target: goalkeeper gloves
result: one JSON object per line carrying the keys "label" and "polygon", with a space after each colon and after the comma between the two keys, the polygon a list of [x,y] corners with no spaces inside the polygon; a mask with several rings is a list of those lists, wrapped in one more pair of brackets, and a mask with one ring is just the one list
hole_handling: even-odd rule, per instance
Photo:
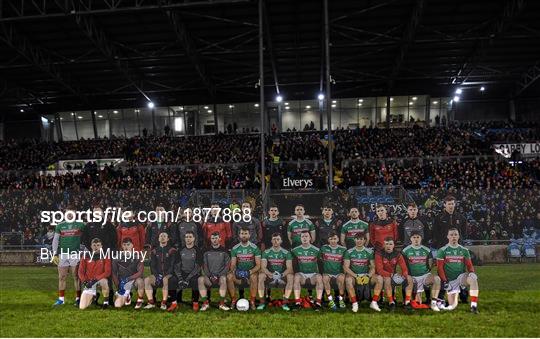
{"label": "goalkeeper gloves", "polygon": [[58,266],[59,264],[59,260],[60,262],[59,256],[56,254],[55,254],[52,259],[52,263]]}
{"label": "goalkeeper gloves", "polygon": [[236,274],[237,278],[242,279],[248,279],[249,277],[249,271],[245,270],[241,270],[237,269],[236,272]]}
{"label": "goalkeeper gloves", "polygon": [[161,285],[163,281],[163,275],[161,274],[159,274],[155,276],[155,284],[157,285]]}
{"label": "goalkeeper gloves", "polygon": [[177,288],[182,290],[187,288],[189,284],[183,277],[179,277],[178,280],[178,284],[176,285],[179,287]]}
{"label": "goalkeeper gloves", "polygon": [[358,274],[356,278],[356,283],[359,285],[365,285],[369,283],[369,277],[366,275]]}

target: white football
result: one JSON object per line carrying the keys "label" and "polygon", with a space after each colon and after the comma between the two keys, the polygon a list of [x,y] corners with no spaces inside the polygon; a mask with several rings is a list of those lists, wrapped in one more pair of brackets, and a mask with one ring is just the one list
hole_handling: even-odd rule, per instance
{"label": "white football", "polygon": [[238,300],[236,304],[236,307],[238,311],[248,311],[249,309],[249,302],[248,300],[243,298],[243,299]]}

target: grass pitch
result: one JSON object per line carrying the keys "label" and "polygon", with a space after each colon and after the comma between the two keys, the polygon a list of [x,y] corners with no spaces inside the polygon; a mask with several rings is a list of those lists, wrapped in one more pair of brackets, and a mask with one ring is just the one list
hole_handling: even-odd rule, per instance
{"label": "grass pitch", "polygon": [[184,304],[176,314],[169,314],[160,310],[144,310],[136,311],[130,308],[102,310],[94,307],[81,312],[72,305],[74,297],[72,282],[68,280],[68,290],[66,294],[66,305],[56,309],[51,306],[56,298],[56,269],[52,267],[0,267],[0,337],[217,337],[468,337],[540,337],[540,264],[514,264],[477,267],[480,284],[479,315],[470,314],[468,305],[460,304],[456,311],[437,314],[429,310],[415,311],[411,314],[406,314],[399,308],[393,315],[384,310],[380,313],[371,312],[366,303],[362,303],[359,313],[355,314],[349,310],[342,312],[304,310],[289,312],[275,309],[243,312],[231,311],[226,313],[213,308],[205,313],[194,313]]}

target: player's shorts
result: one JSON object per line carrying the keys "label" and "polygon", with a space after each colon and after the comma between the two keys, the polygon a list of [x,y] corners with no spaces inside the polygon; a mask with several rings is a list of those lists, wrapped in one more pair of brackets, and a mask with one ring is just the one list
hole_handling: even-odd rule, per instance
{"label": "player's shorts", "polygon": [[219,288],[220,286],[220,279],[218,278],[216,282],[217,283],[213,283],[211,279],[209,277],[205,276],[204,279],[205,283],[203,284],[209,288]]}
{"label": "player's shorts", "polygon": [[[198,278],[201,276],[197,275],[189,279],[187,289],[191,289],[198,290]],[[174,288],[178,286],[178,279],[176,275],[174,275],[169,278],[169,286]]]}
{"label": "player's shorts", "polygon": [[265,286],[269,288],[272,287],[278,288],[280,287],[284,287],[286,284],[286,277],[282,276],[281,281],[275,281],[274,279],[267,277],[265,277]]}
{"label": "player's shorts", "polygon": [[416,291],[417,293],[424,292],[424,286],[427,286],[426,282],[427,278],[431,275],[431,273],[427,273],[421,276],[414,276],[412,277],[414,282],[416,285]]}
{"label": "player's shorts", "polygon": [[315,280],[314,282],[312,278],[318,273],[305,273],[299,272],[299,273],[305,280],[304,286],[308,288],[315,287]]}
{"label": "player's shorts", "polygon": [[86,287],[86,285],[83,289],[82,294],[88,294],[94,296],[96,296],[97,292],[97,287],[100,286],[100,282],[99,281],[95,283],[89,288]]}
{"label": "player's shorts", "polygon": [[398,285],[406,287],[408,284],[407,277],[401,275],[402,279],[403,279],[401,283],[396,283],[395,279],[392,276],[391,280],[391,283],[393,287],[398,286]]}
{"label": "player's shorts", "polygon": [[468,274],[466,273],[461,273],[456,279],[449,281],[449,288],[447,291],[448,294],[459,293],[460,293],[461,289],[461,287],[465,287],[466,285],[466,279]]}
{"label": "player's shorts", "polygon": [[71,255],[67,253],[60,253],[59,258],[59,262],[58,267],[75,267],[78,265],[79,261],[79,256],[77,255]]}
{"label": "player's shorts", "polygon": [[117,290],[115,293],[117,295],[125,297],[129,296],[132,289],[134,285],[135,281],[136,280],[131,280],[124,284],[124,294],[120,295]]}

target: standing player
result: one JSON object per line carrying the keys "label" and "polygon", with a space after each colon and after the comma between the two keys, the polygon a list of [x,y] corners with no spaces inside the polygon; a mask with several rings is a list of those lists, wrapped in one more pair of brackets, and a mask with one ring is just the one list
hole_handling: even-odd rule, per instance
{"label": "standing player", "polygon": [[311,231],[305,230],[300,234],[301,245],[296,247],[292,250],[292,254],[297,264],[297,272],[294,277],[294,293],[296,306],[300,308],[301,302],[301,287],[307,285],[312,288],[315,285],[316,293],[316,298],[315,307],[320,309],[323,290],[323,284],[322,277],[319,273],[318,259],[320,258],[320,249],[319,249],[311,244]]}
{"label": "standing player", "polygon": [[295,207],[295,216],[289,223],[287,229],[288,239],[292,249],[300,245],[301,245],[301,235],[304,231],[308,231],[310,234],[310,241],[313,243],[316,239],[316,235],[315,228],[312,222],[304,217],[305,211],[303,204],[297,204]]}
{"label": "standing player", "polygon": [[144,279],[146,295],[149,303],[143,309],[151,309],[155,307],[155,303],[153,293],[153,288],[162,288],[162,296],[161,309],[166,311],[167,307],[166,304],[168,295],[169,281],[172,275],[174,266],[174,262],[176,255],[176,248],[168,244],[169,240],[168,232],[163,231],[159,236],[159,246],[152,249],[150,256],[150,265],[151,275]]}
{"label": "standing player", "polygon": [[322,218],[318,219],[315,223],[316,231],[316,237],[318,242],[318,246],[321,247],[324,245],[328,238],[330,233],[334,232],[339,235],[342,226],[342,222],[338,218],[334,217],[334,213],[333,209],[329,203],[324,204],[322,210]]}
{"label": "standing player", "polygon": [[418,216],[418,209],[417,205],[413,202],[408,204],[407,211],[407,217],[401,222],[400,228],[402,231],[404,246],[407,246],[411,244],[411,236],[414,231],[418,232],[422,239],[431,239],[430,233],[427,224],[424,220]]}
{"label": "standing player", "polygon": [[98,286],[101,287],[102,292],[105,299],[102,306],[105,310],[109,305],[108,298],[109,290],[108,279],[111,274],[111,260],[102,256],[102,244],[100,239],[96,238],[91,241],[92,255],[94,257],[86,256],[81,260],[78,271],[79,279],[84,287],[81,297],[79,308],[84,309],[91,305],[94,297],[96,296]]}
{"label": "standing player", "polygon": [[201,311],[206,311],[209,307],[208,293],[211,291],[211,287],[219,287],[219,292],[220,298],[219,305],[219,309],[226,311],[231,309],[225,305],[225,299],[227,291],[227,274],[230,264],[230,257],[227,251],[221,244],[220,234],[216,232],[210,236],[211,245],[203,255],[203,270],[204,276],[199,277],[198,282],[200,297],[200,301],[202,302]]}
{"label": "standing player", "polygon": [[[83,222],[74,222],[63,222],[56,225],[52,245],[53,257],[52,261],[58,266],[58,298],[53,306],[63,305],[65,301],[66,278],[69,272],[72,275],[76,292],[76,297],[75,306],[79,306],[79,302],[81,294],[77,271],[77,266],[79,262],[79,255],[70,256],[69,254],[73,251],[79,252],[81,243],[81,237],[85,227]],[[75,212],[71,206],[67,206],[65,212],[66,216]]]}
{"label": "standing player", "polygon": [[341,244],[347,248],[353,248],[355,245],[355,235],[359,233],[364,233],[369,243],[369,225],[364,221],[359,219],[360,212],[357,207],[351,207],[349,210],[349,215],[350,219],[342,226],[341,231],[340,240]]}
{"label": "standing player", "polygon": [[231,251],[231,260],[230,271],[227,277],[228,290],[232,300],[231,304],[233,309],[235,308],[237,299],[236,294],[236,286],[243,288],[249,285],[250,291],[250,303],[251,309],[255,309],[255,302],[258,285],[257,278],[261,263],[261,253],[258,247],[250,241],[250,230],[246,228],[242,228],[239,233],[240,243],[234,246]]}
{"label": "standing player", "polygon": [[[393,297],[393,288],[397,285],[406,284],[404,306],[406,310],[411,310],[411,305],[410,304],[413,287],[413,279],[409,274],[407,266],[403,256],[400,252],[395,249],[394,239],[391,237],[384,238],[384,249],[375,253],[376,274],[383,276],[384,287],[391,312],[395,310],[395,301]],[[380,292],[375,291],[374,293],[373,302],[378,302]],[[397,273],[396,269],[398,265],[401,270],[401,274]]]}
{"label": "standing player", "polygon": [[387,206],[380,204],[376,206],[376,212],[377,218],[369,226],[369,237],[371,243],[376,251],[382,250],[385,246],[384,242],[386,238],[392,238],[395,243],[398,239],[398,230],[396,221],[390,219],[387,212]]}
{"label": "standing player", "polygon": [[[232,239],[232,233],[231,226],[230,222],[225,222],[221,217],[220,208],[218,203],[212,203],[210,213],[206,221],[203,219],[202,229],[203,235],[205,241],[205,245],[208,249],[211,245],[211,236],[215,233],[219,233],[220,245],[228,250]],[[206,217],[202,214],[202,218]]]}
{"label": "standing player", "polygon": [[239,235],[241,229],[248,229],[250,233],[250,237],[249,241],[257,246],[262,240],[262,233],[261,224],[258,218],[253,217],[253,209],[250,202],[244,201],[241,206],[242,213],[251,214],[251,220],[247,221],[241,220],[237,222],[233,222],[232,228],[233,232],[233,238],[236,243],[240,242]]}
{"label": "standing player", "polygon": [[272,246],[262,253],[261,268],[258,279],[258,292],[260,300],[260,303],[257,309],[262,311],[266,306],[266,295],[265,297],[266,288],[277,287],[285,287],[283,298],[283,303],[282,308],[287,311],[289,311],[288,301],[292,292],[294,277],[292,262],[292,254],[281,247],[282,239],[281,233],[275,232],[272,237]]}
{"label": "standing player", "polygon": [[171,225],[171,231],[173,239],[173,243],[176,248],[180,249],[186,246],[185,240],[186,240],[185,236],[189,231],[194,235],[195,239],[194,243],[199,249],[203,248],[201,229],[200,224],[193,221],[191,217],[192,215],[192,209],[186,208],[183,212],[181,222],[177,225]]}
{"label": "standing player", "polygon": [[125,255],[133,251],[133,245],[130,238],[124,238],[122,242],[122,248],[121,257],[112,260],[112,279],[117,289],[116,293],[117,297],[114,303],[115,307],[119,308],[131,304],[130,293],[132,288],[136,287],[138,297],[135,308],[139,310],[142,306],[144,295],[144,283],[143,279],[144,265],[143,261],[134,257],[129,258]]}
{"label": "standing player", "polygon": [[[347,291],[351,300],[353,312],[358,312],[358,302],[356,294],[356,287],[361,287],[363,294],[359,297],[364,298],[365,295],[370,298],[370,284],[374,286],[375,295],[379,295],[383,287],[383,278],[379,275],[375,273],[375,264],[373,250],[366,248],[367,238],[365,234],[361,233],[355,233],[355,246],[345,252],[344,261],[344,270],[347,275],[346,280]],[[378,312],[381,311],[377,302],[378,301],[370,302],[370,308]]]}
{"label": "standing player", "polygon": [[458,296],[461,286],[467,286],[470,290],[471,301],[470,305],[472,313],[478,313],[477,305],[479,292],[478,281],[470,256],[469,250],[459,244],[459,231],[455,228],[450,228],[447,235],[448,241],[447,245],[438,250],[437,257],[437,267],[439,276],[448,295],[448,300],[449,306],[444,309],[448,310],[452,310],[456,308],[458,303]]}
{"label": "standing player", "polygon": [[439,293],[441,282],[439,277],[431,273],[431,269],[433,265],[433,260],[430,249],[422,245],[422,237],[420,231],[414,229],[411,233],[410,240],[411,244],[403,249],[402,253],[408,266],[408,270],[416,286],[416,300],[411,301],[413,308],[423,308],[417,304],[418,301],[421,305],[421,296],[425,286],[432,286],[431,293],[431,309],[434,311],[441,311],[437,305],[437,298]]}
{"label": "standing player", "polygon": [[146,234],[144,226],[136,221],[135,220],[135,216],[133,211],[131,208],[127,208],[125,212],[129,221],[125,223],[123,223],[117,227],[117,242],[118,240],[117,248],[122,248],[122,243],[124,238],[130,238],[133,244],[134,251],[143,251],[144,249]]}
{"label": "standing player", "polygon": [[[284,241],[286,238],[286,228],[283,220],[279,216],[279,210],[277,205],[270,205],[268,213],[269,216],[263,221],[263,243],[264,249],[270,249],[273,245],[273,236],[275,233],[279,233]],[[290,248],[288,244],[282,243],[281,246],[286,248]]]}
{"label": "standing player", "polygon": [[171,305],[168,309],[169,312],[174,312],[177,308],[178,302],[181,302],[181,297],[177,298],[180,294],[176,290],[182,291],[188,288],[192,288],[192,304],[194,311],[198,311],[199,306],[198,301],[199,297],[198,286],[198,281],[200,274],[202,263],[202,254],[195,244],[195,234],[191,231],[187,231],[185,234],[185,246],[176,253],[173,275],[169,285],[174,292],[177,292],[176,299],[172,301]]}
{"label": "standing player", "polygon": [[175,245],[172,242],[172,231],[170,227],[170,222],[166,222],[165,218],[166,216],[165,208],[162,206],[157,206],[155,210],[158,219],[154,222],[148,222],[146,229],[145,241],[146,243],[145,245],[151,250],[154,248],[159,246],[159,235],[163,232],[167,232],[171,241],[171,245]]}

